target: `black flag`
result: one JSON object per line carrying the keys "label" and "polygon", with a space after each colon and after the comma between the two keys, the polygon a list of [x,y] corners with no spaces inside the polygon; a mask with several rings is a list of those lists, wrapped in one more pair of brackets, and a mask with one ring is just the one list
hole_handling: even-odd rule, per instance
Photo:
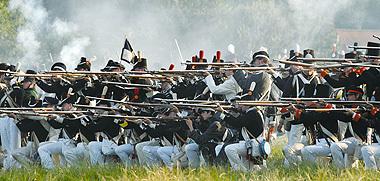
{"label": "black flag", "polygon": [[132,47],[127,38],[126,37],[124,47],[122,48],[121,59],[122,60],[128,62],[129,64],[132,59],[134,55],[134,53]]}

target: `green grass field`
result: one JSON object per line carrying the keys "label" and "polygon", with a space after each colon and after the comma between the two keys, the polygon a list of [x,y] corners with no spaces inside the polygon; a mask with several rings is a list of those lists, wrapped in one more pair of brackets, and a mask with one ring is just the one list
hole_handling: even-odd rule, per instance
{"label": "green grass field", "polygon": [[306,164],[295,168],[286,168],[282,167],[283,157],[281,150],[284,140],[276,140],[273,146],[273,153],[268,161],[268,169],[263,171],[248,173],[234,172],[227,168],[212,167],[194,170],[194,169],[175,170],[171,171],[165,168],[149,169],[138,167],[125,169],[122,165],[112,165],[101,167],[92,167],[84,166],[72,168],[59,168],[47,171],[38,166],[26,169],[17,169],[9,171],[0,171],[0,180],[142,180],[153,181],[157,180],[161,181],[172,180],[380,180],[380,172],[374,171],[365,171],[363,167],[356,169],[350,169],[342,170],[326,165],[311,166]]}

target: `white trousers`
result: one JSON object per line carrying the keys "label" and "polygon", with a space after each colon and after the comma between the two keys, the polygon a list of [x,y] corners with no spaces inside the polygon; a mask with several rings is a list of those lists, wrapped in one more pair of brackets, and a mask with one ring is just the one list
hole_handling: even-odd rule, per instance
{"label": "white trousers", "polygon": [[121,160],[125,165],[126,166],[131,166],[133,163],[132,155],[134,151],[134,148],[132,144],[122,144],[124,145],[119,145],[119,146],[115,148],[115,152]]}
{"label": "white trousers", "polygon": [[159,145],[159,141],[154,139],[150,141],[148,141],[142,142],[137,144],[135,148],[136,152],[139,162],[140,165],[145,166],[147,165],[147,159],[144,153],[143,152],[143,148],[146,146],[157,146]]}
{"label": "white trousers", "polygon": [[147,145],[149,146],[144,146],[143,151],[142,149],[145,158],[146,160],[146,165],[149,167],[154,167],[161,166],[161,160],[157,152],[157,150],[162,146],[151,146]]}
{"label": "white trousers", "polygon": [[17,168],[21,168],[21,166],[25,166],[25,167],[29,166],[33,163],[32,158],[37,151],[36,148],[33,148],[33,144],[32,142],[28,142],[26,146],[17,149],[12,152],[10,157],[5,158],[8,159],[9,159],[6,165],[4,165],[4,169]]}
{"label": "white trousers", "polygon": [[374,143],[371,145],[363,146],[361,149],[362,154],[365,165],[365,169],[374,169],[372,170],[380,169],[380,144],[378,143]]}
{"label": "white trousers", "polygon": [[[330,147],[329,146],[326,140],[327,139],[321,138],[323,139],[317,139],[317,141],[315,145],[308,145],[301,149],[302,157],[304,161],[307,161],[312,163],[316,163],[318,157],[327,157],[331,155]],[[330,141],[330,144],[334,143]]]}
{"label": "white trousers", "polygon": [[2,150],[6,153],[9,153],[16,149],[21,147],[21,133],[15,123],[13,118],[11,118],[7,116],[0,118],[0,133]]}
{"label": "white trousers", "polygon": [[185,150],[189,163],[188,163],[190,168],[199,168],[201,163],[200,153],[199,149],[199,145],[195,143],[190,143],[185,146]]}
{"label": "white trousers", "polygon": [[239,141],[239,143],[230,144],[225,147],[225,152],[233,170],[246,172],[251,171],[259,170],[266,167],[266,165],[261,165],[263,166],[253,164],[252,162],[247,159],[247,148],[245,142],[246,141]]}
{"label": "white trousers", "polygon": [[61,166],[62,166],[66,165],[66,161],[64,156],[63,154],[64,150],[69,149],[75,147],[75,146],[70,139],[60,139],[57,141],[47,142],[43,142],[43,143],[38,149],[38,153],[41,159],[41,163],[42,167],[48,169],[52,169],[55,167],[52,156],[53,154],[57,154],[60,155],[60,162]]}
{"label": "white trousers", "polygon": [[107,159],[106,161],[106,156],[116,155],[115,150],[117,146],[116,144],[109,140],[103,140],[102,142],[94,141],[90,142],[88,145],[90,159],[90,163],[93,165],[98,165],[96,164],[103,165],[107,162],[108,163]]}
{"label": "white trousers", "polygon": [[287,134],[288,139],[288,143],[283,149],[283,153],[285,157],[285,161],[284,162],[286,166],[294,166],[298,164],[302,161],[301,153],[301,149],[305,146],[302,139],[303,138],[302,133],[305,128],[302,124],[291,125],[290,131]]}
{"label": "white trousers", "polygon": [[359,142],[356,138],[352,137],[351,137],[343,140],[342,141],[331,144],[331,147],[330,147],[334,165],[340,168],[349,168],[353,167],[354,161],[354,159],[353,159],[356,149],[359,144]]}
{"label": "white trousers", "polygon": [[78,143],[76,147],[68,148],[63,150],[62,153],[63,154],[65,159],[67,162],[67,166],[74,166],[79,164],[79,163],[88,161],[90,156],[89,155],[89,150],[87,144],[82,142],[83,143]]}
{"label": "white trousers", "polygon": [[301,151],[304,147],[304,144],[300,143],[296,143],[292,145],[287,145],[283,148],[283,152],[285,157],[286,162],[288,165],[286,166],[295,166],[299,164],[302,160],[302,155]]}
{"label": "white trousers", "polygon": [[170,169],[172,169],[174,164],[171,158],[172,155],[175,154],[179,153],[179,148],[178,150],[177,146],[166,146],[158,148],[157,153],[158,154],[160,158],[166,166]]}

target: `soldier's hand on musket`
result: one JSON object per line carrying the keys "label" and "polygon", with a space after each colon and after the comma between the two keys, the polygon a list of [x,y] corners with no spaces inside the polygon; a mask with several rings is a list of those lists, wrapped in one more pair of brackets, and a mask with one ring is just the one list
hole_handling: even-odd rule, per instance
{"label": "soldier's hand on musket", "polygon": [[16,114],[12,113],[8,114],[8,117],[15,119],[17,119],[17,118]]}
{"label": "soldier's hand on musket", "polygon": [[142,89],[148,92],[152,92],[154,90],[151,88],[144,88]]}
{"label": "soldier's hand on musket", "polygon": [[222,106],[218,103],[216,104],[217,106],[217,108],[213,109],[218,112],[222,112],[223,113],[225,111]]}
{"label": "soldier's hand on musket", "polygon": [[290,104],[287,108],[288,111],[292,113],[293,113],[298,109],[294,106],[296,105]]}
{"label": "soldier's hand on musket", "polygon": [[274,75],[276,72],[271,68],[269,68],[267,72],[272,75]]}
{"label": "soldier's hand on musket", "polygon": [[374,59],[372,62],[372,64],[376,65],[380,65],[380,59]]}
{"label": "soldier's hand on musket", "polygon": [[211,75],[210,72],[205,72],[203,73],[206,78],[208,76]]}
{"label": "soldier's hand on musket", "polygon": [[3,83],[0,83],[0,89],[2,90],[7,88],[7,85]]}
{"label": "soldier's hand on musket", "polygon": [[147,125],[154,123],[149,119],[146,118],[142,120],[145,124],[149,124]]}
{"label": "soldier's hand on musket", "polygon": [[173,112],[178,113],[180,112],[179,108],[176,106],[172,104],[171,103],[171,108]]}
{"label": "soldier's hand on musket", "polygon": [[188,126],[190,131],[193,131],[194,130],[192,120],[190,119],[186,119],[185,121],[187,126]]}
{"label": "soldier's hand on musket", "polygon": [[50,121],[55,120],[57,117],[57,115],[56,115],[51,114],[47,116],[47,120]]}

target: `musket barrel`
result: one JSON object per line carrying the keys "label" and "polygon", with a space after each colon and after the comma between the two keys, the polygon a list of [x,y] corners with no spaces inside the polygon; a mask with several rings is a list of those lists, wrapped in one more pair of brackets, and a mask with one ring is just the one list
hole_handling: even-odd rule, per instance
{"label": "musket barrel", "polygon": [[355,111],[358,109],[356,108],[336,108],[332,109],[324,108],[308,108],[304,110],[309,111],[319,111],[323,112],[332,111]]}
{"label": "musket barrel", "polygon": [[155,88],[158,86],[143,84],[138,84],[128,83],[118,82],[102,81],[102,83],[107,84],[119,85],[123,86],[136,87],[151,88]]}
{"label": "musket barrel", "polygon": [[336,58],[297,58],[297,60],[310,61],[328,62],[343,62],[356,61],[356,59],[352,59]]}
{"label": "musket barrel", "polygon": [[280,63],[294,65],[306,67],[313,67],[316,65],[306,63],[296,62],[284,60],[278,60]]}
{"label": "musket barrel", "polygon": [[285,69],[278,67],[232,67],[230,68],[221,68],[221,70],[240,70],[255,71],[263,71],[274,70],[278,71],[285,70]]}
{"label": "musket barrel", "polygon": [[53,110],[53,108],[39,107],[29,107],[31,108],[27,107],[3,107],[1,108],[0,109],[1,110]]}
{"label": "musket barrel", "polygon": [[281,100],[288,101],[316,101],[325,100],[323,101],[330,100],[337,100],[333,98],[280,98]]}
{"label": "musket barrel", "polygon": [[44,74],[14,74],[11,76],[18,77],[55,77],[58,75]]}
{"label": "musket barrel", "polygon": [[183,62],[180,64],[187,65],[203,65],[218,66],[226,66],[231,65],[229,66],[236,65],[249,65],[245,63],[239,63],[241,62],[237,63],[209,63],[193,62]]}
{"label": "musket barrel", "polygon": [[376,50],[380,50],[380,47],[375,47],[361,46],[348,46],[349,48],[358,49],[365,49]]}

